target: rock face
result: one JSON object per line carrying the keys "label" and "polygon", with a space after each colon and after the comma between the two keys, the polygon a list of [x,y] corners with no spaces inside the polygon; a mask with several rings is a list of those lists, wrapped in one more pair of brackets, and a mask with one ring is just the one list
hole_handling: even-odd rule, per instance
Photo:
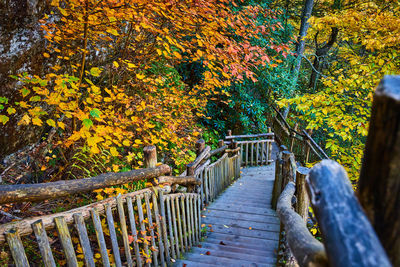
{"label": "rock face", "polygon": [[[15,80],[9,77],[18,73],[27,72],[40,75],[44,68],[45,59],[42,55],[44,51],[45,43],[39,21],[43,16],[45,12],[49,10],[50,4],[50,0],[0,0],[0,41],[0,96],[4,96],[8,98],[11,103],[21,100],[18,86]],[[11,153],[28,144],[36,141],[40,133],[37,128],[16,126],[21,114],[17,114],[10,118],[9,122],[4,126],[0,123],[0,160],[7,154]]]}

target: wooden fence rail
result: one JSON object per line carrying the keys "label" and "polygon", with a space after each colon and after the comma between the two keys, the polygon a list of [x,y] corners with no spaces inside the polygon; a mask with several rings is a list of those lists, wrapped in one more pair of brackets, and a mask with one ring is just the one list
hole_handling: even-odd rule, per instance
{"label": "wooden fence rail", "polygon": [[[165,164],[157,166],[157,155],[155,146],[145,147],[144,152],[146,168],[122,173],[110,173],[86,179],[32,185],[0,186],[0,203],[44,200],[116,185],[148,179],[156,178],[161,185],[110,198],[68,211],[8,223],[0,225],[0,244],[5,242],[17,266],[29,266],[31,259],[25,252],[24,244],[35,240],[41,255],[41,259],[34,259],[33,265],[55,266],[63,259],[68,266],[77,266],[79,260],[84,261],[87,266],[94,266],[101,263],[105,266],[160,266],[170,265],[199,242],[201,238],[201,210],[204,205],[213,200],[240,175],[240,150],[235,142],[228,146],[222,143],[219,148],[213,151],[200,139],[196,144],[197,159],[187,165],[187,170],[180,176],[163,176],[170,174],[171,168]],[[186,186],[188,191],[176,192],[177,185]],[[219,155],[218,159],[212,163],[210,157]]]}

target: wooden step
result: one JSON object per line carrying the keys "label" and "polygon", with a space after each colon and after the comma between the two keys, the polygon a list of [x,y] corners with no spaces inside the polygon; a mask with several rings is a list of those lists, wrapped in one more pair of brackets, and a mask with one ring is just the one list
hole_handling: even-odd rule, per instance
{"label": "wooden step", "polygon": [[[217,248],[217,249],[204,248],[194,247],[192,250],[192,254],[197,254],[201,255],[202,254],[206,256],[213,256],[226,258],[231,259],[246,261],[252,264],[254,263],[260,265],[258,266],[263,266],[266,264],[272,264],[276,262],[275,258],[271,257],[267,257],[258,255],[249,255],[245,253],[241,252],[235,252],[223,250]],[[187,258],[190,259],[190,257]]]}
{"label": "wooden step", "polygon": [[221,242],[216,243],[208,242],[210,240],[206,239],[207,240],[203,242],[197,247],[201,246],[203,248],[207,249],[220,250],[234,252],[243,253],[249,255],[250,258],[252,255],[266,257],[274,258],[276,257],[276,253],[272,250],[264,250],[248,248],[242,246],[242,247],[229,244],[229,241],[227,245],[226,243],[219,241]]}
{"label": "wooden step", "polygon": [[232,227],[227,228],[223,225],[213,225],[212,227],[212,231],[209,229],[210,232],[229,234],[235,236],[247,237],[263,239],[276,240],[280,239],[279,238],[279,232],[275,232],[259,230],[247,229],[248,228]]}
{"label": "wooden step", "polygon": [[250,227],[254,230],[258,230],[271,231],[276,232],[280,230],[280,224],[274,223],[268,223],[262,222],[264,223],[249,221],[235,220],[227,218],[218,218],[209,216],[211,217],[202,218],[202,223],[207,225],[211,224],[212,225],[225,225],[229,227],[233,226],[234,227],[240,227],[246,229]]}
{"label": "wooden step", "polygon": [[206,267],[211,266],[209,267],[219,266],[211,263],[208,264],[200,262],[196,262],[184,259],[180,260],[176,260],[173,266],[182,267]]}
{"label": "wooden step", "polygon": [[276,255],[277,247],[275,247],[277,241],[273,241],[269,240],[267,244],[263,243],[262,244],[258,243],[249,243],[249,240],[245,240],[248,242],[238,241],[227,240],[229,239],[226,235],[214,233],[213,235],[208,236],[205,240],[205,242],[219,245],[221,242],[226,245],[231,247],[235,247],[241,249],[249,249],[255,251],[259,251],[262,256],[264,252],[265,253],[275,255]]}
{"label": "wooden step", "polygon": [[[273,263],[256,263],[250,259],[246,259],[246,257],[249,258],[249,256],[244,254],[245,255],[239,255],[245,257],[244,259],[230,258],[222,256],[213,256],[218,254],[213,250],[209,250],[197,248],[193,248],[192,252],[187,255],[187,260],[194,262],[209,264],[214,264],[220,266],[224,266],[222,265],[235,267],[248,266],[272,266]],[[207,251],[209,251],[211,255],[206,255]],[[223,254],[226,256],[233,256],[230,254]]]}
{"label": "wooden step", "polygon": [[267,215],[274,215],[277,213],[276,212],[267,206],[266,208],[249,207],[245,205],[232,205],[228,203],[215,203],[207,208],[207,210],[222,210],[232,212],[243,213],[243,216],[248,216],[248,214]]}
{"label": "wooden step", "polygon": [[250,216],[244,216],[240,213],[233,213],[228,211],[212,209],[206,209],[208,210],[202,212],[202,218],[205,218],[210,216],[218,218],[227,218],[236,220],[251,221],[263,223],[278,223],[279,225],[279,220],[274,211],[271,211],[271,214],[264,215],[258,214],[252,214],[250,218]]}

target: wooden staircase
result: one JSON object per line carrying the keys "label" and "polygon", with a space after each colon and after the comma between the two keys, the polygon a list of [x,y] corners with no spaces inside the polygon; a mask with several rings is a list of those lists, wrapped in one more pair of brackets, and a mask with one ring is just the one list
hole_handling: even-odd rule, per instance
{"label": "wooden staircase", "polygon": [[278,246],[279,233],[280,227],[279,220],[275,212],[271,207],[271,199],[274,180],[274,164],[260,167],[251,167],[242,169],[242,173],[241,178],[224,191],[217,199],[202,211],[202,226],[207,229],[206,236],[200,244],[192,248],[190,252],[184,255],[183,259],[177,260],[174,266],[275,266],[276,262],[276,253]]}

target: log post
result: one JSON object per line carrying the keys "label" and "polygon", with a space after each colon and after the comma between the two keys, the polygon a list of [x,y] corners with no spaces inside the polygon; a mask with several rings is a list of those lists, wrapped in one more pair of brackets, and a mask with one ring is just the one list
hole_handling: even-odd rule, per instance
{"label": "log post", "polygon": [[331,266],[391,266],[388,258],[371,224],[356,197],[349,180],[346,172],[342,166],[336,162],[331,160],[323,160],[314,166],[307,177],[307,187],[312,207],[318,221],[328,258]]}
{"label": "log post", "polygon": [[[266,145],[268,145],[268,153],[267,157],[268,161],[272,159],[272,142],[270,142]],[[268,127],[268,133],[272,133],[272,131],[271,127]],[[272,138],[271,136],[270,139],[274,139],[275,138],[275,134]],[[268,165],[268,162],[267,163]]]}
{"label": "log post", "polygon": [[275,177],[273,189],[272,196],[271,204],[273,209],[276,209],[278,199],[281,193],[282,183],[282,164],[281,153],[279,152],[278,151],[275,163]]}
{"label": "log post", "polygon": [[227,132],[227,136],[232,136],[232,130],[228,130]]}
{"label": "log post", "polygon": [[143,151],[144,155],[144,164],[146,168],[152,168],[156,167],[157,161],[157,156],[156,147],[152,145],[144,147]]}
{"label": "log post", "polygon": [[304,167],[298,167],[296,173],[296,195],[297,199],[296,206],[296,211],[303,219],[306,223],[308,217],[309,199],[307,194],[306,181],[306,177],[309,171],[309,169]]}
{"label": "log post", "polygon": [[[295,132],[291,132],[290,134],[291,136],[290,151],[294,152],[293,151],[293,148],[296,134]],[[294,126],[294,131],[297,131],[298,127],[298,123],[297,122]]]}
{"label": "log post", "polygon": [[[305,135],[303,138],[303,148],[304,162],[305,164],[308,163],[309,159],[310,147],[310,143],[307,137]],[[308,129],[306,130],[310,137],[312,134],[312,129]]]}
{"label": "log post", "polygon": [[199,139],[196,143],[195,147],[196,149],[196,156],[199,156],[201,153],[205,148],[205,140],[203,139]]}
{"label": "log post", "polygon": [[293,173],[292,171],[290,158],[292,153],[286,150],[282,152],[282,184],[280,190],[281,193],[290,180],[291,181],[293,182],[294,180]]}
{"label": "log post", "polygon": [[220,139],[218,142],[218,147],[223,147],[224,145],[224,140]]}
{"label": "log post", "polygon": [[376,89],[373,102],[369,129],[360,176],[358,187],[358,194],[360,202],[378,235],[394,266],[400,266],[400,169],[400,76],[385,76]]}

